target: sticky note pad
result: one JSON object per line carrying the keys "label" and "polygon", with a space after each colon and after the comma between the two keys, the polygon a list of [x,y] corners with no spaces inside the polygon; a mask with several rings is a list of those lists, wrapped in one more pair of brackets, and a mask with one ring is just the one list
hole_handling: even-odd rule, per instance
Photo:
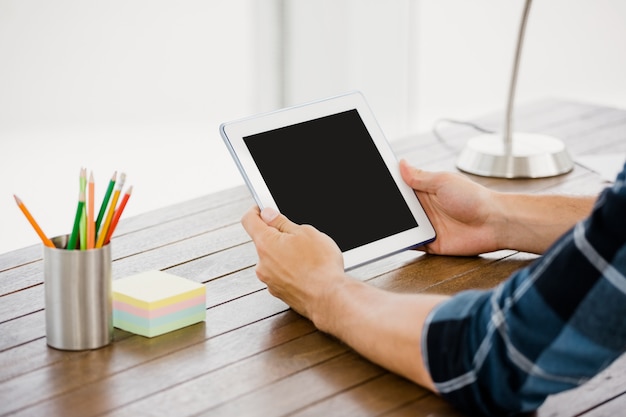
{"label": "sticky note pad", "polygon": [[175,275],[156,270],[141,273],[116,280],[112,282],[113,298],[113,325],[117,328],[148,337],[152,337],[203,321],[206,317],[206,294],[204,285]]}

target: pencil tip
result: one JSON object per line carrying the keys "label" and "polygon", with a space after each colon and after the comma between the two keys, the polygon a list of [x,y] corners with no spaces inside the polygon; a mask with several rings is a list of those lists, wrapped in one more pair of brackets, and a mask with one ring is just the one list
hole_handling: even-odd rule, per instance
{"label": "pencil tip", "polygon": [[21,199],[19,199],[14,193],[13,195],[17,204],[20,204],[21,203]]}

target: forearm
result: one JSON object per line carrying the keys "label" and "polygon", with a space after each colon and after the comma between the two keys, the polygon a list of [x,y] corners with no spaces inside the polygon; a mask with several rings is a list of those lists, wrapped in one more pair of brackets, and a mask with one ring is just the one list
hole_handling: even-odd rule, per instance
{"label": "forearm", "polygon": [[504,249],[513,249],[533,253],[542,254],[559,237],[567,231],[576,223],[590,214],[596,197],[563,196],[559,195],[533,195],[496,193],[496,213],[493,223],[498,242],[497,247]]}
{"label": "forearm", "polygon": [[421,339],[424,322],[433,307],[449,297],[430,295],[400,294],[384,291],[350,278],[343,277],[333,289],[326,292],[317,303],[311,317],[318,328],[339,338],[370,360],[429,389],[434,390],[432,381],[425,367],[421,349]]}
{"label": "forearm", "polygon": [[626,326],[623,318],[626,313],[626,293],[624,289],[626,269],[626,224],[622,220],[626,207],[626,185],[612,187],[602,196],[602,205],[597,206],[593,214],[566,233],[540,258],[527,267],[516,272],[494,290],[489,292],[471,291],[461,293],[438,307],[431,316],[425,333],[428,368],[439,394],[464,411],[479,415],[506,415],[533,411],[550,395],[578,386],[591,378],[624,353],[626,344]]}

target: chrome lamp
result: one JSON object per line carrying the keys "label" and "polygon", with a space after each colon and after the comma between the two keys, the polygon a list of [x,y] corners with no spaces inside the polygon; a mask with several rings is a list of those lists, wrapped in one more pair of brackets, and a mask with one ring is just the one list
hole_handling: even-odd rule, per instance
{"label": "chrome lamp", "polygon": [[563,142],[559,139],[541,134],[512,132],[513,106],[520,60],[526,24],[532,0],[526,0],[520,26],[510,85],[506,113],[504,133],[493,133],[480,135],[469,139],[457,160],[457,168],[465,172],[481,176],[504,178],[538,178],[549,177],[563,174],[572,170],[574,164]]}

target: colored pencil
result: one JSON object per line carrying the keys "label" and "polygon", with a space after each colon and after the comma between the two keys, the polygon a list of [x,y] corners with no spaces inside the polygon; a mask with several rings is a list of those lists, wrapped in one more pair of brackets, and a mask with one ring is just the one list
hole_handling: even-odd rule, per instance
{"label": "colored pencil", "polygon": [[[84,251],[87,247],[87,219],[86,204],[83,204],[79,226],[79,241],[80,249]],[[81,167],[80,178],[80,191],[86,195],[87,178],[86,177],[86,169]]]}
{"label": "colored pencil", "polygon": [[105,215],[108,203],[116,181],[117,172],[114,172],[110,180],[109,184],[107,188],[101,205],[99,211],[95,226],[96,234],[100,229],[101,222]]}
{"label": "colored pencil", "polygon": [[117,203],[120,193],[125,181],[125,174],[121,173],[120,179],[115,185],[115,189],[113,193],[112,199],[105,219],[101,226],[96,243],[96,248],[99,248],[103,246]]}
{"label": "colored pencil", "polygon": [[112,235],[118,223],[122,213],[132,192],[132,186],[130,186],[125,193],[121,201],[119,207],[115,211],[110,225],[105,238],[104,243],[105,244],[109,243]]}
{"label": "colored pencil", "polygon": [[87,228],[87,249],[93,249],[95,245],[95,227],[94,210],[94,206],[95,194],[94,196],[95,187],[93,173],[91,170],[88,185],[88,191]]}
{"label": "colored pencil", "polygon": [[49,247],[54,248],[55,246],[51,240],[47,237],[37,223],[24,204],[21,199],[14,195],[15,200],[18,206],[25,216],[31,225],[39,236],[43,243],[45,245]]}
{"label": "colored pencil", "polygon": [[73,228],[67,246],[67,250],[72,250],[76,249],[76,245],[78,238],[79,234],[80,222],[81,217],[85,203],[85,192],[81,190],[79,193],[79,197],[78,202]]}

